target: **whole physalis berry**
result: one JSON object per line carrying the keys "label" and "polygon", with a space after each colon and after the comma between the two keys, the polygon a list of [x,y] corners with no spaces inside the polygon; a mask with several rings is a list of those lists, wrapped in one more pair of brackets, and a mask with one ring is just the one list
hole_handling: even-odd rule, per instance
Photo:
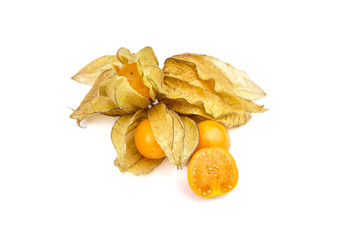
{"label": "whole physalis berry", "polygon": [[141,154],[145,157],[151,159],[157,159],[165,157],[165,153],[156,140],[153,132],[151,127],[150,120],[148,119],[144,119],[146,120],[141,121],[136,128],[135,132],[135,136],[134,138],[136,147]]}
{"label": "whole physalis berry", "polygon": [[120,67],[116,69],[119,76],[123,76],[127,78],[128,81],[130,86],[136,91],[143,96],[148,99],[150,99],[150,96],[149,89],[144,83],[138,71],[138,69],[136,63],[125,63]]}
{"label": "whole physalis berry", "polygon": [[230,139],[229,134],[227,130],[222,124],[212,120],[207,120],[203,121],[198,124],[199,134],[199,143],[197,148],[196,151],[201,149],[204,148],[215,147],[219,147],[229,151],[230,147]]}
{"label": "whole physalis berry", "polygon": [[189,185],[193,192],[198,195],[204,197],[213,197],[219,195],[225,194],[233,190],[237,184],[238,180],[238,170],[234,159],[229,152],[222,148],[215,147],[217,148],[205,148],[201,149],[194,154],[189,162],[187,176]]}

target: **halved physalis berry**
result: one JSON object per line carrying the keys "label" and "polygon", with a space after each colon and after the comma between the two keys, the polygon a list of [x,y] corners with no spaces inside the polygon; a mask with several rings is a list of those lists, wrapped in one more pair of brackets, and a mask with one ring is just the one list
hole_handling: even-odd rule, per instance
{"label": "halved physalis berry", "polygon": [[116,69],[119,76],[123,76],[127,78],[128,81],[130,86],[136,91],[143,96],[148,99],[150,99],[150,97],[149,88],[144,84],[143,80],[139,74],[136,63],[126,63],[121,66],[121,67]]}
{"label": "halved physalis berry", "polygon": [[227,193],[233,190],[237,184],[238,180],[238,170],[234,159],[229,152],[222,148],[216,147],[214,148],[205,148],[201,149],[194,154],[191,159],[188,166],[188,171],[187,176],[189,184],[194,193],[200,196],[205,197],[211,197]]}

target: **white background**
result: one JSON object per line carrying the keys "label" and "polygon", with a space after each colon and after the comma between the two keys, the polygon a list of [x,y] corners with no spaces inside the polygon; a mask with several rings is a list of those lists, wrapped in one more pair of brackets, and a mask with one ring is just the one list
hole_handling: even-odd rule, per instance
{"label": "white background", "polygon": [[[360,139],[359,89],[360,73],[360,9],[356,1],[110,1],[35,1],[1,1],[0,6],[1,116],[0,133],[1,144],[0,159],[0,239],[246,239],[360,239],[360,155],[358,150]],[[204,53],[221,59],[246,72],[269,95],[256,103],[265,105],[270,111],[260,114],[253,114],[253,118],[246,126],[230,130],[232,145],[230,152],[236,160],[239,170],[239,183],[232,193],[217,198],[203,199],[193,194],[187,184],[186,169],[179,171],[166,161],[149,175],[138,177],[128,174],[121,174],[112,163],[116,155],[110,139],[110,131],[115,117],[97,117],[84,121],[85,129],[80,128],[68,117],[90,88],[73,81],[69,78],[89,62],[102,55],[113,54],[122,46],[135,52],[148,45],[153,47],[161,66],[167,57],[184,52]]]}

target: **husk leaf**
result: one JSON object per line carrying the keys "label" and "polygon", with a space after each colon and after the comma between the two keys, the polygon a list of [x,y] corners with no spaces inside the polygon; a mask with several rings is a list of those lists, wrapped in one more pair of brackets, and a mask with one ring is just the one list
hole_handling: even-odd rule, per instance
{"label": "husk leaf", "polygon": [[118,109],[118,107],[110,98],[102,96],[98,96],[83,104],[76,110],[70,115],[71,118],[76,119],[79,126],[80,126],[80,122],[86,118],[87,118],[94,114],[99,113],[110,115],[114,115],[116,109],[116,114],[120,115],[125,114],[125,112]]}
{"label": "husk leaf", "polygon": [[101,74],[105,71],[109,70],[109,69],[113,70],[114,69],[113,65],[117,65],[120,64],[116,56],[114,55],[107,55],[96,59],[88,64],[72,77],[72,79],[80,83],[89,85],[93,85]]}
{"label": "husk leaf", "polygon": [[[232,95],[244,98],[248,100],[257,100],[266,96],[265,92],[257,85],[252,81],[244,71],[238,70],[231,65],[220,60],[214,57],[206,55],[189,53],[182,54],[176,55],[171,58],[185,61],[189,63],[191,68],[196,72],[200,79],[210,82],[216,92],[225,92]],[[181,76],[180,79],[184,80]]]}
{"label": "husk leaf", "polygon": [[221,123],[228,128],[238,127],[247,123],[251,118],[251,114],[246,112],[242,114],[238,113],[229,113],[220,117],[216,118],[209,114],[207,114],[201,102],[196,103],[192,104],[188,103],[185,99],[164,99],[162,100],[167,106],[167,107],[181,114],[186,115],[196,120],[200,121],[210,119],[208,120],[213,120]]}
{"label": "husk leaf", "polygon": [[111,79],[108,80],[111,81],[116,81],[115,85],[117,86],[114,93],[114,98],[116,103],[119,107],[127,112],[134,112],[140,109],[144,109],[148,107],[150,103],[150,101],[146,98],[134,90],[130,85],[126,78],[121,76],[115,76]]}
{"label": "husk leaf", "polygon": [[[154,101],[158,92],[162,91],[161,85],[163,78],[162,70],[158,66],[158,61],[151,47],[145,47],[136,54],[132,54],[128,49],[124,48],[119,49],[116,56],[104,56],[95,60],[87,65],[74,76],[73,79],[85,83],[93,85],[89,92],[82,101],[79,106],[70,117],[75,118],[80,126],[80,121],[96,113],[101,113],[110,116],[119,116],[149,107],[150,101],[132,88],[126,78],[122,76],[118,76],[116,70],[120,65],[128,63],[136,63],[138,71],[146,86],[149,87],[151,99]],[[97,77],[95,81],[93,79]]]}
{"label": "husk leaf", "polygon": [[120,161],[117,159],[115,159],[114,164],[118,167],[121,172],[129,172],[137,176],[147,174],[151,172],[159,165],[160,165],[164,158],[158,159],[148,159],[144,157],[141,158],[127,169],[126,170],[121,167],[118,162]]}
{"label": "husk leaf", "polygon": [[185,121],[176,113],[170,109],[167,109],[166,104],[160,103],[151,108],[148,113],[148,115],[155,138],[161,147],[164,151],[170,162],[179,168],[182,168],[186,163],[197,146],[199,139],[198,131],[197,127],[195,123],[189,119],[185,119]]}
{"label": "husk leaf", "polygon": [[148,46],[146,47],[145,47],[136,53],[136,55],[141,61],[142,65],[151,65],[158,66],[158,60],[152,48]]}
{"label": "husk leaf", "polygon": [[79,126],[81,121],[86,118],[94,114],[99,113],[112,116],[116,114],[117,115],[121,115],[126,113],[118,107],[114,101],[110,98],[104,95],[104,96],[99,95],[99,86],[110,77],[113,73],[113,69],[108,69],[100,74],[98,78],[95,82],[90,90],[84,98],[78,107],[70,116],[70,118],[76,119]]}
{"label": "husk leaf", "polygon": [[267,110],[263,107],[256,104],[249,100],[233,96],[229,94],[225,93],[217,93],[210,89],[206,89],[196,86],[192,85],[185,81],[180,80],[176,78],[164,76],[163,86],[166,92],[166,98],[171,99],[185,99],[188,103],[197,105],[201,104],[206,113],[217,119],[231,113],[236,113],[240,115],[244,115],[248,113],[255,112],[263,112]]}
{"label": "husk leaf", "polygon": [[181,118],[184,124],[184,129],[185,133],[184,140],[184,144],[183,151],[181,155],[184,161],[183,165],[185,165],[197,147],[199,143],[199,131],[196,122],[190,118],[185,116],[181,116]]}
{"label": "husk leaf", "polygon": [[151,160],[144,157],[139,153],[136,147],[134,137],[136,128],[139,123],[147,117],[146,110],[142,109],[139,111],[122,116],[116,121],[112,129],[111,133],[111,137],[112,141],[117,153],[117,157],[114,164],[118,166],[120,171],[125,172],[129,171],[137,175],[149,173],[153,169],[159,164],[161,163],[162,159]]}
{"label": "husk leaf", "polygon": [[144,65],[143,68],[144,73],[146,76],[149,82],[152,86],[154,90],[155,90],[157,94],[155,95],[158,95],[158,93],[162,94],[166,94],[166,93],[162,86],[164,76],[163,72],[159,67],[152,65]]}
{"label": "husk leaf", "polygon": [[[161,71],[161,70],[158,66],[158,61],[156,57],[152,48],[150,47],[146,47],[142,49],[135,54],[131,53],[128,49],[121,47],[117,53],[117,57],[122,64],[129,63],[136,63],[139,74],[141,77],[145,86],[149,88],[149,93],[152,101],[156,101],[156,96],[159,89],[156,84],[157,82],[161,82],[163,76],[158,73],[160,72],[152,69],[156,68]],[[149,76],[146,75],[154,71],[153,75],[148,77]]]}

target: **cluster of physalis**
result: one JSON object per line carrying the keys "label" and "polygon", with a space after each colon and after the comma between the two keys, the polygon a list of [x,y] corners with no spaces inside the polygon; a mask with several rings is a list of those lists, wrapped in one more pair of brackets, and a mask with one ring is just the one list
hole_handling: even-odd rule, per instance
{"label": "cluster of physalis", "polygon": [[267,111],[264,107],[252,102],[266,96],[262,89],[251,81],[245,72],[236,69],[231,65],[211,56],[187,53],[176,55],[165,60],[163,68],[159,68],[159,63],[151,47],[145,47],[135,54],[124,48],[120,48],[116,55],[107,55],[94,60],[78,72],[72,79],[93,86],[70,117],[77,120],[79,127],[81,121],[95,114],[101,114],[118,117],[111,131],[111,138],[117,154],[114,164],[123,172],[130,172],[136,175],[148,174],[166,158],[179,169],[188,163],[188,181],[191,188],[196,194],[205,197],[211,197],[229,192],[236,186],[238,179],[238,173],[235,161],[228,151],[230,147],[230,140],[227,128],[237,127],[245,124],[251,119],[251,113],[257,113]]}

